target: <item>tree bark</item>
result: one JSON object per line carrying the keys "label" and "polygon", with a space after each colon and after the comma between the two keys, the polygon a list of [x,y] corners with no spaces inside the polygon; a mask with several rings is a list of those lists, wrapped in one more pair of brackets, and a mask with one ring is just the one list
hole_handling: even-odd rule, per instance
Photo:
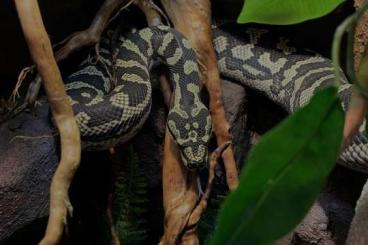
{"label": "tree bark", "polygon": [[[185,168],[180,159],[177,147],[172,139],[168,130],[166,130],[165,136],[162,174],[163,178],[163,202],[165,214],[164,223],[164,234],[160,243],[165,245],[176,244],[180,241],[182,233],[184,236],[185,243],[195,244],[199,243],[197,237],[191,234],[187,234],[184,230],[190,215],[198,199],[197,174],[189,171]],[[190,235],[191,239],[186,238]]]}
{"label": "tree bark", "polygon": [[50,212],[49,221],[45,236],[40,244],[56,244],[60,240],[66,220],[67,210],[67,205],[69,205],[68,191],[70,183],[79,164],[81,151],[79,129],[76,123],[72,109],[66,94],[62,78],[54,57],[51,44],[44,26],[38,5],[37,0],[15,0],[16,7],[23,31],[33,59],[42,78],[53,117],[60,134],[61,148],[61,158],[57,169],[53,177],[50,190]]}
{"label": "tree bark", "polygon": [[[161,0],[162,3],[170,19],[173,23],[176,29],[184,35],[190,41],[197,53],[199,59],[202,76],[202,81],[209,94],[210,100],[210,109],[213,125],[213,129],[217,139],[218,146],[232,140],[232,138],[229,131],[230,127],[226,117],[221,93],[219,71],[218,71],[216,55],[212,43],[211,20],[211,13],[210,2],[207,0],[193,0],[189,1],[179,0]],[[234,158],[232,147],[230,146],[222,155],[225,165],[228,187],[233,190],[238,186],[238,174]]]}

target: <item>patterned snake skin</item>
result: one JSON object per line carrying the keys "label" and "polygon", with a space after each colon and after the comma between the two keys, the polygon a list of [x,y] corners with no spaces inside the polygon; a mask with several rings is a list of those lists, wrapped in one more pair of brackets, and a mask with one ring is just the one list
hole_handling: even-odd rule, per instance
{"label": "patterned snake skin", "polygon": [[[185,166],[191,169],[201,168],[207,164],[208,152],[207,147],[211,133],[212,125],[208,110],[200,99],[200,85],[199,72],[195,53],[187,41],[177,32],[164,26],[147,28],[135,33],[131,33],[118,44],[117,60],[112,64],[111,51],[102,47],[100,62],[96,65],[86,61],[81,70],[71,75],[67,80],[66,89],[72,101],[73,109],[81,132],[82,146],[84,150],[106,149],[116,144],[125,142],[135,135],[142,126],[150,112],[152,92],[149,72],[149,68],[155,58],[160,58],[168,67],[171,81],[173,81],[174,99],[168,115],[167,124],[170,132],[180,149],[182,159]],[[112,87],[110,78],[113,72],[117,78],[116,85]]]}
{"label": "patterned snake skin", "polygon": [[[216,28],[213,31],[213,42],[218,58],[218,64],[221,75],[236,81],[243,85],[264,93],[269,98],[280,105],[286,110],[291,113],[307,103],[315,92],[322,87],[334,84],[335,78],[332,63],[329,59],[323,57],[310,51],[296,49],[287,45],[288,40],[273,35],[268,31],[263,29],[249,28],[245,30],[245,36],[241,38],[236,38]],[[363,125],[359,134],[355,136],[351,144],[340,156],[338,163],[355,170],[368,173],[368,140],[364,132],[365,125]],[[351,95],[352,85],[348,83],[344,75],[342,73],[342,84],[339,89],[339,95],[343,103],[343,108],[346,109]]]}
{"label": "patterned snake skin", "polygon": [[[101,47],[101,59],[104,65],[85,63],[82,69],[69,77],[66,85],[81,132],[84,150],[103,149],[128,140],[141,128],[150,111],[151,103],[151,84],[149,80],[149,69],[153,59],[159,57],[168,65],[171,81],[173,81],[174,97],[168,116],[168,129],[179,146],[184,164],[192,170],[206,165],[208,152],[207,146],[211,133],[211,120],[207,109],[200,100],[198,69],[195,54],[186,40],[177,32],[167,27],[159,26],[144,29],[120,39],[116,61],[112,61],[110,49]],[[291,113],[307,103],[318,88],[334,83],[334,74],[331,61],[312,52],[289,47],[286,39],[270,35],[267,30],[247,28],[246,35],[240,39],[214,28],[213,33],[213,43],[218,56],[219,69],[222,75],[243,85],[259,91]],[[340,164],[361,172],[368,172],[367,138],[360,132],[346,151],[342,153],[339,159]],[[342,85],[338,90],[345,109],[351,96],[351,85],[347,83],[344,75]],[[111,81],[112,73],[119,79],[113,88]]]}

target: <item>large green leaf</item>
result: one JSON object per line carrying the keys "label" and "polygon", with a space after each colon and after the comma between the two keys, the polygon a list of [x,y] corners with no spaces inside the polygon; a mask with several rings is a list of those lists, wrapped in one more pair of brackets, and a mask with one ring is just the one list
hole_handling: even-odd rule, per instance
{"label": "large green leaf", "polygon": [[284,25],[297,23],[316,18],[326,15],[338,6],[338,5],[345,0],[246,0],[243,6],[243,8],[238,18],[238,23],[246,23],[253,22],[267,24],[273,24]]}
{"label": "large green leaf", "polygon": [[318,92],[312,99],[309,104],[292,115],[263,137],[250,153],[248,164],[241,173],[239,187],[227,197],[220,211],[218,218],[218,225],[213,239],[210,244],[250,244],[254,245],[267,244],[281,237],[288,232],[300,222],[318,195],[324,182],[334,165],[339,152],[342,134],[344,115],[337,94],[336,88],[331,87]]}

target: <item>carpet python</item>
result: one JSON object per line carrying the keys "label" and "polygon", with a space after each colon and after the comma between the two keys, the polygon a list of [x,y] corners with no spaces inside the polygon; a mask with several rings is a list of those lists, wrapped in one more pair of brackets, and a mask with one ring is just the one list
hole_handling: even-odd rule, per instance
{"label": "carpet python", "polygon": [[[206,166],[208,159],[208,144],[211,135],[212,125],[208,109],[202,102],[200,98],[200,84],[199,71],[195,53],[188,42],[181,34],[166,26],[159,26],[146,28],[134,33],[130,33],[124,38],[119,38],[116,59],[111,59],[112,51],[101,46],[99,61],[95,64],[87,60],[80,66],[83,68],[69,76],[66,82],[66,89],[71,101],[77,123],[80,129],[83,150],[108,149],[116,144],[125,142],[134,136],[144,123],[151,109],[152,95],[149,68],[157,57],[166,64],[168,68],[173,87],[173,101],[167,117],[167,123],[169,131],[179,147],[182,159],[185,166],[190,169],[196,169]],[[117,79],[114,87],[112,83],[112,72]]]}
{"label": "carpet python", "polygon": [[[259,91],[291,113],[307,103],[316,91],[326,86],[333,85],[335,81],[334,69],[331,60],[323,57],[311,51],[296,48],[288,45],[288,40],[278,36],[265,29],[249,28],[245,28],[243,37],[235,37],[216,28],[213,28],[213,42],[218,58],[218,64],[221,75],[245,86]],[[337,163],[358,171],[368,173],[368,139],[364,132],[365,126],[365,121],[359,133],[354,137],[352,143],[340,156]],[[339,96],[342,102],[344,110],[346,110],[352,93],[352,87],[341,70],[341,85],[339,88]]]}
{"label": "carpet python", "polygon": [[[84,150],[103,149],[128,140],[141,128],[150,111],[152,94],[149,72],[149,68],[153,60],[158,57],[168,65],[170,78],[173,84],[174,97],[168,116],[167,124],[169,131],[178,145],[185,165],[191,170],[206,166],[208,154],[207,146],[211,135],[211,120],[207,109],[200,99],[200,88],[196,56],[187,40],[177,32],[167,27],[158,26],[143,29],[119,39],[117,59],[112,62],[110,50],[102,47],[100,51],[103,65],[91,64],[87,61],[82,64],[82,69],[70,76],[66,85],[81,132]],[[331,61],[313,52],[289,46],[286,39],[272,35],[267,30],[252,28],[245,28],[243,37],[237,38],[214,27],[213,32],[213,43],[218,59],[218,64],[221,75],[245,86],[259,91],[291,113],[307,103],[317,90],[334,83],[334,73]],[[368,140],[362,132],[354,138],[352,143],[340,156],[338,163],[361,172],[368,172]],[[343,104],[343,108],[347,107],[351,95],[352,85],[348,83],[344,75],[339,91]],[[111,72],[118,78],[114,87],[111,81]]]}

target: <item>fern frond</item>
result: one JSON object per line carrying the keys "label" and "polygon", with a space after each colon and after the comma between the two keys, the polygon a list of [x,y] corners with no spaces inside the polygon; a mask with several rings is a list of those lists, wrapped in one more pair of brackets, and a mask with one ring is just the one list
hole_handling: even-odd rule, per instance
{"label": "fern frond", "polygon": [[118,163],[116,169],[116,176],[114,186],[114,191],[112,209],[114,223],[117,234],[121,244],[141,244],[145,239],[147,235],[147,223],[146,216],[148,209],[147,186],[147,182],[142,169],[139,165],[139,159],[132,146],[130,146],[127,156]]}

